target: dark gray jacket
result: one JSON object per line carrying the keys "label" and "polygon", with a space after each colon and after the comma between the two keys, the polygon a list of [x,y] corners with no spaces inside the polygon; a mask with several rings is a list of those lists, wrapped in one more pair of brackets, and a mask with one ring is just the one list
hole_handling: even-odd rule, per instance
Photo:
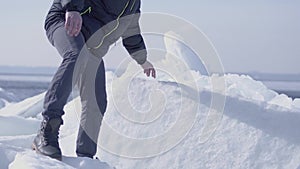
{"label": "dark gray jacket", "polygon": [[[143,64],[147,58],[147,54],[145,44],[143,38],[140,33],[139,21],[140,9],[140,0],[54,0],[54,1],[46,18],[45,27],[48,35],[52,33],[56,28],[60,26],[65,19],[65,11],[77,11],[81,13],[83,18],[83,23],[82,32],[91,50],[97,53],[106,53],[110,45],[115,42],[121,37],[124,46],[132,57],[140,64]],[[98,30],[103,28],[103,32]]]}

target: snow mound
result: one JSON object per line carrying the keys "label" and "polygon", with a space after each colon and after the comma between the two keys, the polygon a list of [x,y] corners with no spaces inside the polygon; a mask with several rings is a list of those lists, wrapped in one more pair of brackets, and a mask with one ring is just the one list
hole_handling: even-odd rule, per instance
{"label": "snow mound", "polygon": [[[264,86],[261,82],[254,81],[250,76],[229,74],[224,76],[215,75],[211,76],[204,76],[194,71],[177,68],[180,73],[185,72],[192,74],[195,79],[199,92],[200,100],[195,99],[194,92],[184,84],[177,82],[162,74],[158,76],[158,81],[146,79],[141,76],[131,79],[127,94],[119,93],[118,97],[120,101],[128,99],[132,109],[150,114],[153,107],[163,107],[162,112],[155,120],[147,123],[136,123],[124,118],[125,113],[114,104],[113,91],[123,91],[128,72],[136,71],[137,67],[128,70],[121,77],[117,77],[111,72],[107,72],[107,91],[109,103],[101,130],[97,155],[101,160],[95,160],[84,158],[77,158],[75,154],[75,146],[80,114],[80,99],[76,98],[68,103],[65,108],[64,123],[60,132],[60,143],[64,157],[62,162],[39,155],[32,151],[30,147],[39,125],[42,106],[43,94],[25,100],[0,110],[0,157],[0,168],[34,168],[102,168],[107,169],[113,166],[119,169],[130,169],[147,168],[151,169],[164,168],[181,168],[192,169],[207,168],[211,169],[226,168],[265,168],[275,169],[300,167],[300,135],[298,131],[300,118],[300,103],[299,99],[292,100],[284,95],[280,95]],[[107,151],[108,146],[117,147],[121,155],[128,147],[131,152],[137,153],[141,151],[140,146],[120,140],[114,140],[112,131],[130,138],[146,139],[163,136],[167,131],[171,130],[182,117],[189,117],[192,113],[196,114],[191,123],[192,127],[176,145],[162,153],[146,158],[130,158],[130,156],[123,156],[115,155],[119,152]],[[223,114],[220,123],[218,123],[213,135],[205,142],[201,142],[203,128],[207,122],[207,117],[210,107],[212,95],[226,96],[224,112],[215,112],[216,115]],[[218,82],[226,81],[225,91],[218,90],[211,88],[211,81]],[[152,149],[156,149],[157,141],[150,146],[145,146],[142,152],[148,152]],[[188,105],[199,104],[196,112],[192,112]],[[161,148],[165,145],[160,142]]]}
{"label": "snow mound", "polygon": [[[277,110],[297,112],[300,112],[299,109],[300,104],[299,103],[299,99],[292,99],[286,95],[282,94],[279,94],[274,91],[267,88],[262,82],[253,80],[254,79],[247,75],[227,74],[223,76],[218,76],[220,75],[215,74],[211,76],[201,76],[196,72],[192,72],[196,78],[199,89],[203,89],[212,92],[223,94],[227,96],[251,102],[258,104],[263,107],[268,108],[273,108]],[[220,82],[225,81],[226,87],[225,93],[220,92],[212,89],[212,85],[211,83],[212,79],[216,80]]]}
{"label": "snow mound", "polygon": [[[300,163],[300,134],[298,131],[300,118],[300,114],[298,110],[286,105],[292,104],[290,98],[282,97],[273,91],[269,90],[261,83],[255,81],[247,76],[230,75],[222,76],[215,75],[212,77],[207,77],[199,76],[198,86],[203,88],[200,92],[201,97],[200,101],[193,100],[201,104],[194,120],[194,125],[186,137],[176,146],[172,149],[159,155],[150,158],[134,159],[120,157],[106,151],[103,151],[100,155],[103,160],[119,168],[129,169],[132,168],[162,168],[190,168],[194,169],[203,168],[268,168],[272,169],[277,168],[297,168]],[[164,97],[168,99],[171,103],[166,103],[165,111],[161,115],[159,119],[147,125],[139,125],[131,122],[125,119],[120,114],[117,108],[110,104],[102,129],[101,141],[108,142],[117,146],[123,146],[109,138],[109,133],[105,133],[110,126],[116,132],[131,138],[150,138],[163,134],[171,128],[177,122],[179,116],[178,111],[183,100],[190,99],[189,95],[182,97],[178,95],[179,88],[178,84],[171,82],[165,82],[147,81],[143,79],[133,79],[128,92],[133,107],[143,112],[151,107],[150,103],[155,106],[158,103],[163,103],[160,98],[152,99],[149,100],[149,92],[157,89],[164,92]],[[201,131],[206,121],[206,117],[210,107],[210,98],[212,93],[227,96],[222,120],[214,135],[205,143],[201,142]],[[226,79],[226,92],[222,93],[217,91],[213,91],[208,85],[211,78],[222,79]],[[134,152],[139,150],[133,145],[129,148]],[[149,147],[145,147],[144,152],[154,147],[156,143]],[[275,106],[274,99],[281,99]],[[299,100],[295,100],[292,103],[297,106]],[[190,114],[191,112],[183,110],[183,114]],[[127,146],[131,144],[127,142],[123,142]],[[122,86],[121,82],[115,86]],[[186,88],[181,88],[181,90],[189,90]]]}
{"label": "snow mound", "polygon": [[192,70],[197,71],[204,75],[206,75],[208,74],[205,66],[202,61],[194,52],[192,52],[194,51],[184,44],[184,41],[182,37],[176,33],[172,31],[168,32],[167,32],[164,37],[164,42],[166,50],[166,51],[173,56],[179,57],[181,59],[187,64],[191,71]]}
{"label": "snow mound", "polygon": [[41,94],[35,96],[24,100],[18,103],[13,103],[7,106],[2,109],[0,109],[0,115],[5,116],[9,116],[16,115],[24,117],[37,117],[41,111],[43,106],[43,100],[45,93],[41,93]]}

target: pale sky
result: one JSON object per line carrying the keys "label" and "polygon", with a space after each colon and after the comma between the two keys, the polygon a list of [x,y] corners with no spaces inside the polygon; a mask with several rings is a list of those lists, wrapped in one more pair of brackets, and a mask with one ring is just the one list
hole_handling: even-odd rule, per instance
{"label": "pale sky", "polygon": [[[256,71],[270,73],[300,73],[300,0],[250,0],[187,0],[183,1],[165,0],[142,0],[142,11],[147,12],[160,12],[167,13],[181,17],[192,23],[205,33],[216,47],[226,71],[233,72],[245,72]],[[1,46],[0,65],[44,66],[57,66],[60,62],[60,57],[47,40],[43,28],[44,18],[53,0],[30,0],[26,1],[3,1],[1,4],[1,29],[0,33],[1,39]],[[107,61],[111,58],[105,58]]]}

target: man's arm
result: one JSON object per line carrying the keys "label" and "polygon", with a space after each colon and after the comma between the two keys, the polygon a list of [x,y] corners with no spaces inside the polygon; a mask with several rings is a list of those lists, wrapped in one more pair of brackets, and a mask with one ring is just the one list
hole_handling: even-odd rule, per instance
{"label": "man's arm", "polygon": [[146,62],[147,58],[147,53],[145,45],[143,38],[140,34],[136,34],[138,35],[131,36],[127,38],[123,39],[123,45],[127,50],[130,55],[137,63],[141,65]]}
{"label": "man's arm", "polygon": [[131,16],[129,17],[132,17],[132,20],[130,25],[125,33],[122,37],[123,46],[125,47],[130,55],[138,64],[142,65],[147,59],[147,53],[145,44],[143,38],[141,34],[139,23],[139,20],[140,14],[138,13]]}
{"label": "man's arm", "polygon": [[156,77],[156,72],[152,64],[148,61],[147,60],[147,53],[145,44],[143,38],[141,34],[139,23],[139,19],[140,15],[139,10],[136,14],[132,16],[132,21],[126,32],[122,37],[123,46],[125,47],[130,55],[137,63],[141,65],[144,70],[144,73],[148,76]]}

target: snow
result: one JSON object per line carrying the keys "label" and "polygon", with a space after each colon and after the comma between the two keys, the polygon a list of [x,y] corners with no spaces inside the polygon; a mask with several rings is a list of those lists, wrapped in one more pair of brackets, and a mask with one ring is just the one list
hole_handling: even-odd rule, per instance
{"label": "snow", "polygon": [[42,110],[43,104],[43,100],[45,93],[42,93],[33,97],[28,98],[21,102],[13,104],[11,104],[5,107],[5,109],[0,109],[0,115],[5,116],[9,116],[16,115],[24,117],[37,117],[38,113],[36,112],[40,112]]}
{"label": "snow", "polygon": [[42,157],[39,155],[31,151],[24,151],[26,152],[18,153],[15,158],[15,159],[9,166],[9,168],[14,169],[24,168],[25,169],[39,168],[40,169],[55,169],[59,168],[70,169],[82,169],[87,168],[98,169],[102,169],[109,168],[109,166],[105,163],[101,162],[98,160],[94,160],[87,158],[66,157],[63,157],[63,163],[61,162],[57,162],[57,160],[49,158],[50,157]]}
{"label": "snow", "polygon": [[[76,98],[65,106],[64,124],[61,129],[60,143],[64,157],[62,162],[45,157],[37,154],[30,149],[31,142],[39,126],[42,100],[45,93],[8,106],[0,110],[0,156],[0,168],[78,168],[108,168],[112,166],[123,169],[142,168],[245,168],[297,168],[300,163],[300,135],[298,131],[300,116],[300,103],[299,99],[292,100],[284,95],[280,95],[268,89],[260,82],[254,81],[251,77],[231,74],[223,76],[214,75],[210,77],[197,74],[197,72],[191,71],[197,82],[197,86],[200,90],[200,101],[186,95],[181,97],[180,92],[187,89],[172,81],[164,81],[162,77],[158,77],[159,81],[136,77],[130,81],[129,90],[129,101],[133,108],[142,112],[149,111],[154,106],[163,105],[164,109],[157,119],[148,124],[137,124],[127,120],[119,114],[118,108],[110,101],[107,112],[105,116],[100,134],[100,145],[97,155],[101,160],[95,160],[84,158],[76,158],[75,153],[75,144],[80,114],[80,99]],[[188,104],[199,103],[199,108],[194,119],[192,127],[184,138],[167,149],[161,148],[163,153],[145,158],[132,158],[115,155],[116,152],[107,151],[108,146],[123,146],[129,148],[124,148],[116,153],[131,155],[136,155],[144,152],[153,153],[149,150],[156,150],[156,141],[150,147],[114,140],[110,135],[111,129],[127,137],[140,139],[151,138],[163,135],[174,126],[181,116],[179,110],[184,113],[191,114]],[[201,142],[202,129],[206,121],[206,117],[210,106],[210,97],[212,93],[227,96],[222,119],[213,136],[206,142]],[[112,85],[120,89],[113,90],[121,90],[123,81],[126,73],[119,77],[114,76],[112,72],[107,72],[107,84],[109,99],[112,100]],[[226,81],[226,92],[212,90],[210,86],[212,78]],[[118,98],[123,99],[128,96],[120,94]],[[135,147],[144,147],[143,152]],[[125,152],[131,150],[136,153]],[[152,91],[159,91],[157,94]]]}
{"label": "snow", "polygon": [[[293,100],[286,95],[284,94],[279,94],[281,95],[277,95],[270,101],[269,102],[270,104],[274,106],[281,106],[283,108],[287,109],[291,109],[291,108],[293,104]],[[295,102],[294,104],[296,104]]]}
{"label": "snow", "polygon": [[[65,106],[64,124],[61,128],[59,140],[63,155],[62,162],[37,154],[31,150],[31,144],[40,124],[44,93],[26,99],[20,102],[7,105],[0,110],[0,169],[15,169],[19,168],[30,169],[52,168],[63,169],[68,168],[91,169],[110,169],[114,167],[118,169],[139,169],[143,168],[152,169],[172,168],[193,169],[217,169],[222,168],[269,169],[300,168],[300,99],[293,100],[285,95],[279,94],[269,89],[262,83],[246,75],[227,74],[223,76],[216,74],[209,76],[200,74],[199,70],[190,68],[200,66],[194,59],[186,60],[189,66],[182,65],[180,59],[186,59],[185,55],[191,55],[187,52],[167,46],[168,51],[175,55],[182,56],[176,59],[169,57],[154,64],[159,69],[157,80],[146,78],[136,64],[130,63],[127,70],[122,74],[115,76],[114,72],[106,72],[107,83],[108,107],[101,128],[97,156],[100,160],[76,157],[75,150],[76,139],[80,116],[80,98],[75,98]],[[212,98],[225,98],[224,108],[216,109],[212,106]],[[168,44],[179,45],[177,41],[169,41]],[[5,95],[5,90],[0,89],[0,94]],[[218,100],[220,105],[222,105],[222,100]]]}
{"label": "snow", "polygon": [[292,104],[292,108],[298,111],[300,111],[300,99],[297,98],[296,100],[295,98]]}
{"label": "snow", "polygon": [[1,136],[9,136],[24,135],[31,134],[36,132],[40,122],[39,120],[35,119],[28,118],[26,119],[22,117],[14,116],[0,116],[0,128],[5,130],[1,130],[0,133]]}
{"label": "snow", "polygon": [[172,31],[168,32],[167,32],[164,37],[164,42],[166,49],[166,51],[173,56],[176,56],[185,61],[185,62],[191,70],[197,71],[204,75],[207,75],[207,71],[205,66],[196,54],[187,46],[183,43],[184,41],[182,37],[176,33]]}
{"label": "snow", "polygon": [[[300,163],[300,134],[298,131],[300,116],[299,111],[289,106],[291,102],[296,105],[299,105],[299,99],[292,102],[290,98],[284,97],[266,88],[261,82],[257,82],[246,76],[228,75],[221,77],[216,75],[213,77],[199,77],[198,86],[202,88],[200,108],[196,116],[195,122],[193,127],[186,137],[176,146],[172,149],[160,155],[154,157],[142,159],[135,159],[121,158],[105,151],[100,158],[119,168],[153,168],[296,168]],[[115,131],[129,137],[138,138],[142,138],[153,137],[162,134],[172,126],[178,118],[178,111],[180,100],[176,95],[178,88],[175,83],[171,83],[147,81],[140,79],[134,79],[129,94],[132,99],[133,107],[139,107],[144,110],[149,109],[149,104],[141,97],[148,98],[148,88],[151,92],[154,88],[164,91],[165,97],[172,102],[166,104],[165,111],[160,117],[160,119],[146,126],[139,125],[135,125],[123,119],[113,107],[109,107],[109,113],[105,117],[105,123],[102,128],[102,134],[106,136],[101,138],[101,142],[109,142],[118,146],[119,143],[111,139],[105,140],[110,133],[104,134],[108,127],[112,127]],[[226,79],[226,93],[227,97],[225,106],[224,115],[221,123],[213,137],[207,142],[201,143],[201,130],[205,121],[206,113],[209,109],[210,102],[209,96],[213,91],[208,85],[211,78]],[[138,151],[133,143],[129,149],[133,151]],[[144,152],[154,147],[143,147]],[[192,113],[187,110],[183,113]],[[162,103],[159,98],[157,102]],[[282,101],[273,102],[278,99]]]}

